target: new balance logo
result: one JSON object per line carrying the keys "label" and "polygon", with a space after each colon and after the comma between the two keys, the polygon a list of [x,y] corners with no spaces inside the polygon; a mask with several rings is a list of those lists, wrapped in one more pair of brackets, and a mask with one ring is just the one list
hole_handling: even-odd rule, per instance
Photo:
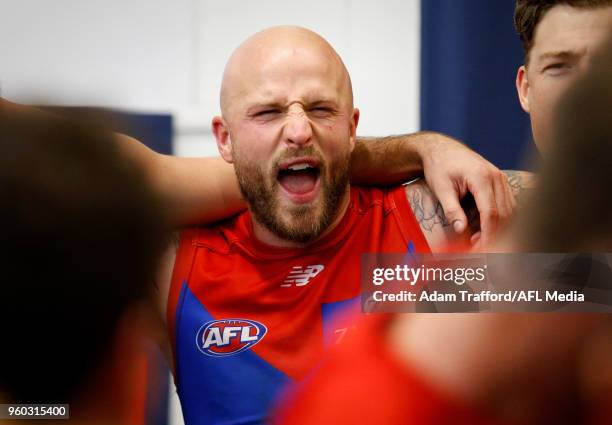
{"label": "new balance logo", "polygon": [[313,265],[304,267],[300,266],[294,266],[288,276],[280,286],[283,287],[291,287],[294,283],[296,287],[297,286],[304,286],[324,269],[324,265]]}

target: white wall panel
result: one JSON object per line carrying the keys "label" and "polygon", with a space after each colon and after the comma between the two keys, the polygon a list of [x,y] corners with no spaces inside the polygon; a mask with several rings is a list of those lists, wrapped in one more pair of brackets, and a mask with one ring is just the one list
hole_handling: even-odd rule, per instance
{"label": "white wall panel", "polygon": [[271,25],[290,24],[306,26],[325,36],[343,58],[352,76],[356,104],[362,111],[359,134],[376,135],[413,131],[418,128],[419,34],[419,1],[384,0],[374,1],[353,0],[294,2],[275,0],[258,1],[238,0],[221,2],[214,0],[132,0],[128,2],[103,0],[55,0],[51,3],[32,0],[0,0],[0,88],[2,95],[17,101],[46,100],[55,104],[105,106],[142,111],[172,112],[176,125],[175,151],[182,155],[217,154],[210,132],[210,119],[218,110],[218,94],[224,64],[233,49],[248,36]]}
{"label": "white wall panel", "polygon": [[355,103],[360,109],[362,114],[359,126],[361,135],[385,135],[416,131],[419,127],[420,34],[420,2],[400,0],[370,1],[365,2],[354,0],[351,3],[351,17],[350,49],[352,61],[351,73],[354,87]]}
{"label": "white wall panel", "polygon": [[186,106],[191,102],[194,73],[192,45],[193,36],[193,2],[189,0],[140,0],[120,1],[98,0],[56,0],[50,1],[28,0],[0,0],[0,85],[2,95],[14,100],[27,101],[33,97],[64,105],[97,105],[127,108],[144,111],[156,110],[167,111],[175,107]]}

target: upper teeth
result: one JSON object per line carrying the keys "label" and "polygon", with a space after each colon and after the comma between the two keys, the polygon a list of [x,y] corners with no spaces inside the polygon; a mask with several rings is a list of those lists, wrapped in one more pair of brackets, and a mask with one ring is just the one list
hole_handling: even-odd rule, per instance
{"label": "upper teeth", "polygon": [[304,163],[299,163],[301,164],[295,164],[287,168],[290,170],[295,171],[305,170],[304,169],[310,168],[312,167],[308,164]]}

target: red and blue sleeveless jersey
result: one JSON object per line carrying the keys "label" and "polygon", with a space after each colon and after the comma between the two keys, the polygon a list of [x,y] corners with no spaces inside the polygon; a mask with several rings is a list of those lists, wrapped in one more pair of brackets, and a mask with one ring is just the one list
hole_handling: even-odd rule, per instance
{"label": "red and blue sleeveless jersey", "polygon": [[185,229],[182,233],[173,273],[168,305],[168,323],[174,358],[174,374],[185,420],[188,425],[213,423],[234,424],[260,423],[266,421],[275,399],[286,384],[302,379],[318,362],[325,348],[341,340],[351,326],[333,318],[342,312],[359,309],[361,257],[364,253],[430,252],[429,248],[406,198],[403,185],[390,189],[351,187],[349,208],[338,225],[321,239],[303,248],[283,248],[268,246],[257,240],[253,233],[251,216],[248,211],[214,226]]}

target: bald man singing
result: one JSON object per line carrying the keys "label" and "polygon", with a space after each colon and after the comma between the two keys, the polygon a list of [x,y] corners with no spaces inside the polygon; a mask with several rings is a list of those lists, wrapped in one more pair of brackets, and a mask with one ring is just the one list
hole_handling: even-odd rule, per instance
{"label": "bald man singing", "polygon": [[213,118],[213,130],[222,158],[233,166],[249,210],[214,226],[185,229],[181,234],[177,250],[169,256],[165,276],[170,281],[167,316],[174,361],[174,374],[186,424],[228,423],[255,423],[264,421],[279,390],[288,383],[302,378],[315,366],[325,347],[340,341],[352,326],[333,321],[338,312],[358,307],[361,254],[375,252],[429,252],[451,243],[469,242],[471,232],[458,234],[432,217],[423,217],[422,204],[437,202],[421,184],[380,189],[349,186],[349,159],[355,143],[360,110],[354,108],[350,77],[340,57],[324,39],[307,29],[292,27],[275,27],[253,35],[237,48],[226,65],[221,92],[221,116]]}

